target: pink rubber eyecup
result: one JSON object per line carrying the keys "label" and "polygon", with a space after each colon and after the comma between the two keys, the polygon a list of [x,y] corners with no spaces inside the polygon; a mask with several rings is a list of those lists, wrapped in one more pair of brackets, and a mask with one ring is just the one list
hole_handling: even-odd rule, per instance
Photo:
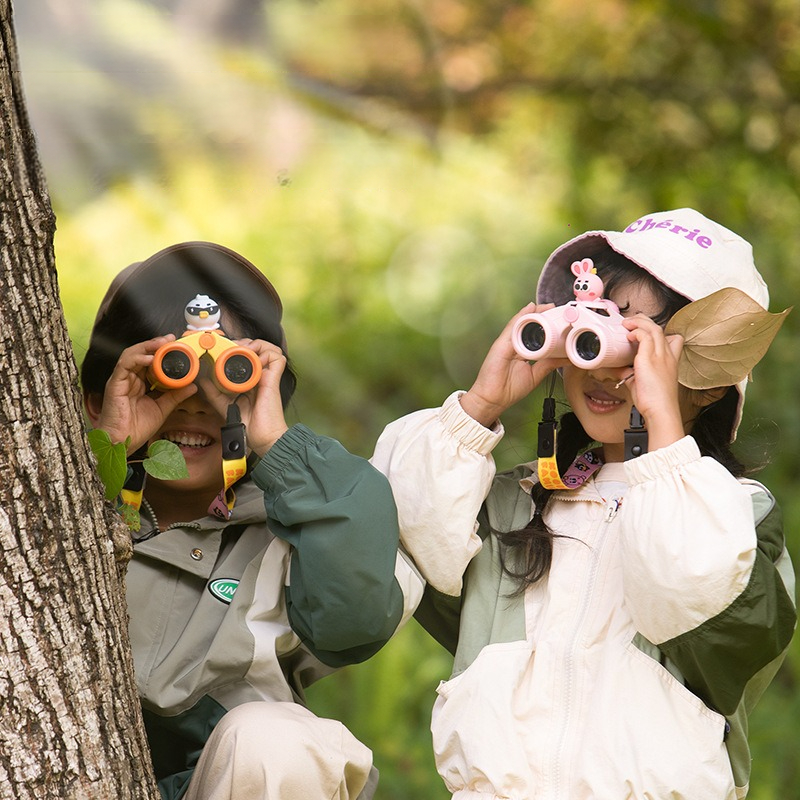
{"label": "pink rubber eyecup", "polygon": [[596,322],[583,323],[573,326],[566,340],[566,354],[572,364],[582,369],[612,368],[632,365],[636,350],[636,345],[627,339],[628,331],[616,322],[600,319]]}
{"label": "pink rubber eyecup", "polygon": [[548,358],[562,358],[566,355],[565,346],[570,327],[569,323],[564,317],[564,306],[543,311],[524,315],[514,324],[511,336],[514,349],[520,357],[530,361]]}

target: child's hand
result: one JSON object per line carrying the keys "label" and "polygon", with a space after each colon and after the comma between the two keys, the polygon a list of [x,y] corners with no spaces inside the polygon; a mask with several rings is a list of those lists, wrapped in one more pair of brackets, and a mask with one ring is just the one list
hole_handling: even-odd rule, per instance
{"label": "child's hand", "polygon": [[[241,418],[247,429],[247,446],[261,458],[287,430],[280,393],[280,380],[287,363],[286,357],[278,346],[259,339],[240,339],[236,343],[253,351],[258,355],[262,366],[262,375],[256,387],[250,391],[238,396],[237,403],[241,414]],[[235,397],[218,389],[211,379],[201,379],[201,384],[206,397],[225,419],[228,407]]]}
{"label": "child's hand", "polygon": [[147,372],[152,363],[154,354],[159,347],[176,338],[170,334],[131,346],[123,351],[105,387],[102,406],[98,417],[94,421],[94,426],[107,432],[113,442],[123,442],[130,436],[129,454],[134,452],[151,438],[178,405],[197,391],[197,387],[193,384],[178,390],[162,393],[150,393]]}
{"label": "child's hand", "polygon": [[666,336],[662,328],[646,316],[639,314],[624,320],[623,324],[630,332],[629,339],[639,344],[633,367],[633,379],[628,382],[634,404],[645,419],[649,438],[649,448],[653,450],[666,446],[682,438],[686,434],[680,399],[678,377],[678,363],[683,347],[683,338],[677,335]]}
{"label": "child's hand", "polygon": [[554,305],[538,305],[531,303],[512,318],[490,349],[471,389],[460,398],[461,405],[468,414],[486,427],[491,427],[503,412],[533,391],[547,375],[555,369],[568,363],[568,359],[544,359],[530,363],[519,356],[512,345],[511,332],[516,321],[524,314],[545,311]]}

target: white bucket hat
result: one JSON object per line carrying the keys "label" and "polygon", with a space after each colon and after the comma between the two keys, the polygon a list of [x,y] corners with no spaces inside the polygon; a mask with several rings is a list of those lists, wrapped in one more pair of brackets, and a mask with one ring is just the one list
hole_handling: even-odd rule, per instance
{"label": "white bucket hat", "polygon": [[[672,289],[692,301],[705,297],[721,289],[731,287],[741,290],[764,308],[768,310],[769,294],[767,286],[755,266],[751,245],[740,236],[692,209],[685,208],[649,214],[638,219],[621,231],[588,231],[558,247],[545,262],[537,285],[537,302],[542,303],[562,303],[571,298],[574,276],[569,268],[573,261],[595,256],[609,248],[626,257]],[[748,377],[737,385],[740,397],[732,435],[734,439],[740,421]]]}

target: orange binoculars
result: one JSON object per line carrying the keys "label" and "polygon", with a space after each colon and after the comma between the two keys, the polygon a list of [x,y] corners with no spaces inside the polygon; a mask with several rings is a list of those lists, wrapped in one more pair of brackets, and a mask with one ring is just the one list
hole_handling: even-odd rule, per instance
{"label": "orange binoculars", "polygon": [[161,390],[175,390],[191,384],[199,375],[202,356],[208,356],[214,364],[213,376],[218,386],[224,391],[231,393],[245,393],[256,386],[262,374],[262,365],[256,353],[231,341],[219,330],[203,330],[199,331],[188,331],[179,339],[161,346],[156,352],[150,371],[150,378],[153,388]]}

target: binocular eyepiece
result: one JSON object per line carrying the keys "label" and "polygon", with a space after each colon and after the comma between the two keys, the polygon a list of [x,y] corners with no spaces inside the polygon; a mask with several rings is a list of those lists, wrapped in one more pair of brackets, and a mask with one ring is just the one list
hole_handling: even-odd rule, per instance
{"label": "binocular eyepiece", "polygon": [[185,313],[188,328],[180,339],[163,345],[156,351],[148,376],[153,387],[162,390],[174,390],[188,385],[195,381],[200,371],[202,357],[207,356],[213,364],[213,377],[219,388],[226,392],[240,394],[248,391],[258,385],[262,372],[262,365],[255,352],[239,345],[227,338],[218,325],[220,314],[218,305],[205,295],[199,295],[186,306]]}

